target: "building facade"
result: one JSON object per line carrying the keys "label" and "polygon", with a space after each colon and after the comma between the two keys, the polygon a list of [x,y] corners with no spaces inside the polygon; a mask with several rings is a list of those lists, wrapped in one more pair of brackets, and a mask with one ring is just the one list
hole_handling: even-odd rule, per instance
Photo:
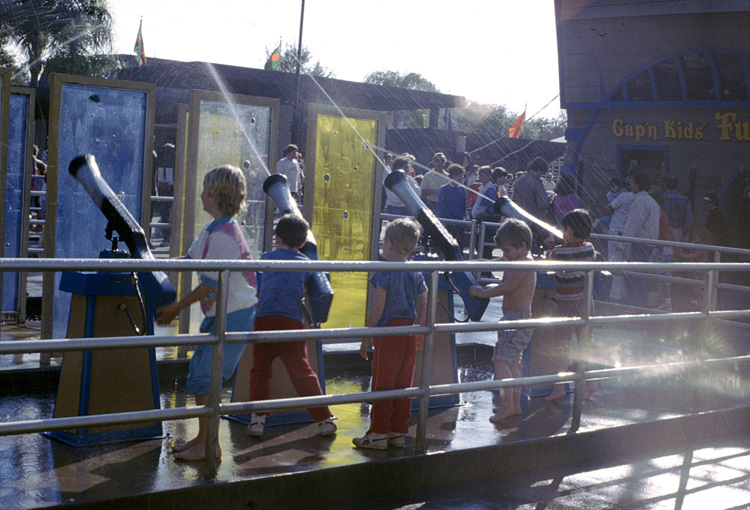
{"label": "building facade", "polygon": [[733,244],[750,248],[750,233],[741,220],[750,210],[746,189],[750,168],[750,3],[738,0],[715,1],[701,0],[657,1],[627,0],[555,0],[562,105],[568,112],[567,146],[565,171],[576,173],[592,198],[602,200],[609,180],[614,175],[625,175],[634,165],[647,171],[658,184],[671,175],[678,178],[680,192],[690,197],[699,225],[703,222],[701,199],[706,192],[716,192],[720,197],[722,210],[733,228]]}

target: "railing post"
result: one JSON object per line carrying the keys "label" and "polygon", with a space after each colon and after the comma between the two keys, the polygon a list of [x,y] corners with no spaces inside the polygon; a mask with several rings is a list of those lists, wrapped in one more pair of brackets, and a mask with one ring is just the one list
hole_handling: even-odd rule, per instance
{"label": "railing post", "polygon": [[477,258],[483,258],[484,249],[486,233],[486,223],[481,221],[479,231],[479,238],[477,241]]}
{"label": "railing post", "polygon": [[473,260],[475,258],[475,254],[477,237],[476,228],[477,230],[477,222],[476,218],[471,220],[470,231],[469,254],[469,260]]}
{"label": "railing post", "polygon": [[218,341],[213,347],[209,396],[209,405],[213,412],[207,419],[207,429],[205,459],[207,473],[212,479],[216,473],[216,454],[218,446],[218,439],[220,416],[219,410],[221,401],[222,379],[224,351],[226,332],[226,315],[230,272],[225,270],[219,272],[217,294],[216,314],[215,319],[215,331]]}
{"label": "railing post", "polygon": [[577,378],[574,385],[574,395],[571,428],[569,432],[574,433],[579,429],[581,419],[583,395],[585,389],[586,379],[585,373],[588,368],[588,359],[584,359],[584,354],[592,351],[589,349],[583,349],[582,346],[590,346],[592,342],[591,323],[591,313],[593,309],[593,292],[594,270],[586,271],[584,286],[585,292],[583,309],[581,312],[585,323],[583,327],[577,329],[576,366]]}
{"label": "railing post", "polygon": [[429,274],[427,307],[425,324],[430,327],[430,332],[425,336],[424,340],[421,379],[420,380],[420,388],[424,391],[423,396],[419,399],[416,438],[416,450],[419,452],[426,452],[426,437],[428,414],[430,381],[432,369],[432,357],[435,333],[435,324],[437,313],[438,283],[439,271],[431,271]]}
{"label": "railing post", "polygon": [[[709,314],[716,309],[717,295],[717,291],[716,284],[718,280],[718,270],[712,269],[706,273],[704,290],[702,304],[702,310],[705,316],[701,323],[701,327],[697,352],[701,362],[708,358],[707,347],[713,334],[713,322]],[[701,392],[699,384],[694,385],[693,400],[693,410],[697,409],[699,405]],[[720,262],[720,252],[714,252],[714,258],[713,262],[717,264]]]}

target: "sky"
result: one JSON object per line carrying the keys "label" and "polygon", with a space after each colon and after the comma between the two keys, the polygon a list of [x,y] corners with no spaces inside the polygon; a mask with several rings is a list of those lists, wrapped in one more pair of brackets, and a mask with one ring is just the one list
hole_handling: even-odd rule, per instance
{"label": "sky", "polygon": [[[506,106],[511,113],[527,112],[527,119],[533,115],[555,119],[559,112],[559,80],[553,0],[466,0],[462,2],[439,0],[306,0],[302,39],[315,61],[332,71],[338,79],[362,82],[371,71],[417,72],[444,93],[464,96],[468,101]],[[302,0],[108,0],[114,20],[115,52],[132,53],[141,18],[146,56],[183,61],[202,61],[263,69],[267,56],[279,44],[298,43]]]}

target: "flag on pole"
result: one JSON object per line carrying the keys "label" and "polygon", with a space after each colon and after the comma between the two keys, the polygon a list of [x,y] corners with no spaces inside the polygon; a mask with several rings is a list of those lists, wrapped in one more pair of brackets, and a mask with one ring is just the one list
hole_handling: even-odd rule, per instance
{"label": "flag on pole", "polygon": [[509,130],[509,138],[519,138],[521,132],[525,125],[525,110],[517,119],[512,125]]}
{"label": "flag on pole", "polygon": [[268,58],[265,64],[265,70],[278,70],[280,60],[281,42],[278,47],[274,51]]}
{"label": "flag on pole", "polygon": [[139,67],[146,63],[146,58],[142,35],[142,19],[141,19],[137,36],[133,52],[134,51],[136,55],[136,59]]}

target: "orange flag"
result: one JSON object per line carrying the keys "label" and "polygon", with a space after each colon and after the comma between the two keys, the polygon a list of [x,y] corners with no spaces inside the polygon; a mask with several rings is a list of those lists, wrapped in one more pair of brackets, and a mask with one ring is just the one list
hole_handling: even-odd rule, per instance
{"label": "orange flag", "polygon": [[518,138],[521,132],[525,125],[525,110],[517,119],[512,125],[509,130],[509,138]]}

